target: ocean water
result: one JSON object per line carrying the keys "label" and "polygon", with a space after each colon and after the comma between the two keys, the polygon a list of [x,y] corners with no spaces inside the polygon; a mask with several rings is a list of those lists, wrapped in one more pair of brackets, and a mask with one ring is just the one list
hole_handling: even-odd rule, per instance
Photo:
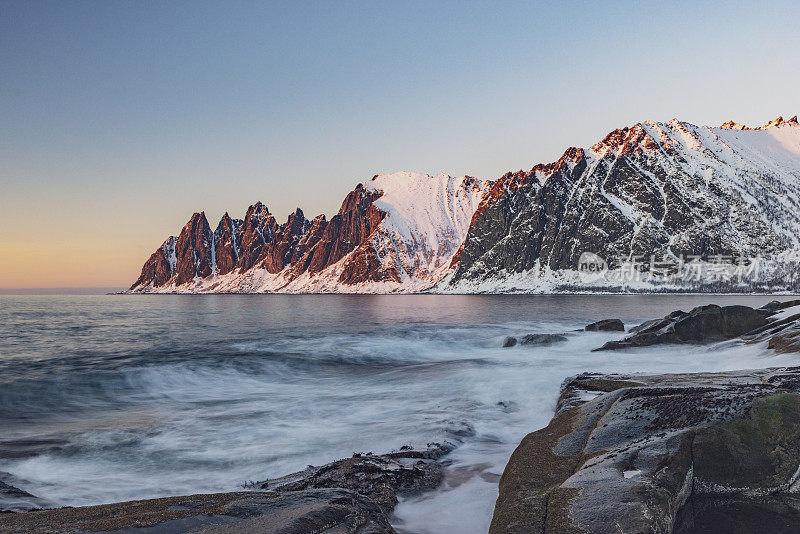
{"label": "ocean water", "polygon": [[[361,452],[379,453],[459,437],[464,442],[449,456],[445,482],[439,490],[400,502],[393,520],[399,531],[409,533],[486,533],[497,494],[497,481],[510,454],[525,434],[547,425],[563,378],[585,371],[634,373],[726,370],[800,364],[797,355],[774,355],[762,345],[669,346],[622,352],[590,352],[619,334],[571,332],[597,319],[619,316],[628,325],[705,303],[761,305],[771,297],[643,295],[553,296],[456,296],[210,295],[198,296],[114,295],[0,296],[0,478],[58,505],[83,505],[178,494],[235,490],[247,481],[271,478]],[[500,347],[504,335],[570,332],[566,342],[548,347]]]}

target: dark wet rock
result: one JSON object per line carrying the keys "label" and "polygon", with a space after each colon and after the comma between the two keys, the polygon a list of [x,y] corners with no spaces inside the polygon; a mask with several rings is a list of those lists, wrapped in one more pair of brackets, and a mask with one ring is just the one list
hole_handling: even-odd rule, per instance
{"label": "dark wet rock", "polygon": [[659,320],[650,320],[630,330],[632,334],[622,340],[608,342],[597,350],[610,350],[670,343],[698,343],[731,339],[765,326],[768,322],[764,316],[753,308],[739,305],[721,306],[712,304],[695,308],[688,313],[676,311]]}
{"label": "dark wet rock", "polygon": [[[766,341],[768,347],[778,353],[800,352],[800,301],[791,301],[786,303],[768,318],[767,324],[744,335],[743,339],[749,343],[754,343]],[[775,313],[786,310],[788,316],[781,319],[774,318]]]}
{"label": "dark wet rock", "polygon": [[[0,480],[0,512],[17,512],[38,509],[48,505],[47,501],[10,484]],[[5,478],[5,474],[0,474]]]}
{"label": "dark wet rock", "polygon": [[619,319],[605,319],[590,324],[585,327],[585,331],[623,331],[625,330],[623,322]]}
{"label": "dark wet rock", "polygon": [[531,345],[548,346],[557,343],[566,341],[567,337],[562,334],[529,334],[522,337],[520,340],[520,345]]}
{"label": "dark wet rock", "polygon": [[656,533],[705,534],[721,532],[794,532],[798,517],[798,467],[800,463],[800,367],[752,371],[648,376],[632,376],[584,374],[565,381],[554,418],[547,427],[526,436],[513,454],[500,481],[500,489],[490,533]]}
{"label": "dark wet rock", "polygon": [[795,323],[794,327],[775,334],[770,336],[767,343],[768,348],[780,353],[800,352],[800,327]]}
{"label": "dark wet rock", "polygon": [[517,345],[518,339],[512,336],[508,336],[503,339],[502,346],[504,348],[512,347],[516,345]]}
{"label": "dark wet rock", "polygon": [[776,313],[778,309],[782,302],[775,300],[773,300],[757,309],[758,312],[767,317]]}
{"label": "dark wet rock", "polygon": [[689,314],[681,310],[676,310],[661,319],[655,319],[647,321],[630,329],[629,333],[639,333],[656,331],[663,327],[667,326],[672,323],[681,318],[688,316]]}
{"label": "dark wet rock", "polygon": [[351,491],[335,488],[288,492],[241,492],[171,497],[87,507],[53,509],[25,513],[0,515],[0,533],[40,532],[59,533],[90,532],[135,532],[145,534],[164,534],[198,532],[206,534],[242,533],[279,534],[306,534],[310,533],[343,534],[390,534],[395,532],[377,504]]}
{"label": "dark wet rock", "polygon": [[728,501],[717,498],[696,497],[692,499],[692,508],[693,512],[689,518],[691,522],[687,525],[680,523],[683,517],[679,517],[680,530],[675,531],[687,534],[793,534],[797,532],[800,521],[800,500],[797,496],[781,495],[767,499],[740,497]]}
{"label": "dark wet rock", "polygon": [[783,302],[774,300],[761,307],[756,310],[767,318],[787,308],[796,306],[800,305],[800,300],[797,299]]}
{"label": "dark wet rock", "polygon": [[519,411],[519,408],[516,402],[512,401],[498,401],[496,405],[500,408],[500,410],[506,413],[513,413]]}
{"label": "dark wet rock", "polygon": [[785,301],[780,303],[776,309],[778,310],[776,311],[781,311],[788,308],[798,306],[800,306],[800,299],[795,299],[793,300]]}
{"label": "dark wet rock", "polygon": [[438,462],[467,437],[475,436],[474,428],[465,423],[453,423],[446,433],[447,439],[440,443],[432,443],[424,450],[416,450],[407,445],[389,454],[356,453],[352,457],[318,467],[309,466],[306,470],[276,479],[246,484],[244,488],[262,490],[153,499],[97,506],[35,511],[17,514],[0,514],[0,533],[33,532],[133,532],[160,534],[199,532],[210,534],[251,532],[282,534],[391,534],[395,532],[387,519],[401,496],[413,496],[437,487],[443,479],[443,464]]}
{"label": "dark wet rock", "polygon": [[518,342],[521,345],[548,346],[568,340],[565,334],[537,333],[534,334],[527,334],[518,339],[516,337],[508,336],[503,339],[502,347],[506,348],[515,346]]}
{"label": "dark wet rock", "polygon": [[398,451],[382,455],[357,453],[353,457],[340,460],[318,467],[310,466],[305,470],[279,478],[256,483],[257,487],[279,492],[326,488],[344,488],[355,492],[377,503],[385,513],[391,513],[398,501],[398,496],[412,496],[437,488],[442,481],[444,473],[442,465],[437,461],[454,448],[455,444],[431,444],[428,449],[421,451],[405,447]]}

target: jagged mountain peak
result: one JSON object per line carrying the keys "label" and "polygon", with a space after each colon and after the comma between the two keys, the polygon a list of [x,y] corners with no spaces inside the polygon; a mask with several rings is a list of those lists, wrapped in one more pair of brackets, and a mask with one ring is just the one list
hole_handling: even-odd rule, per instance
{"label": "jagged mountain peak", "polygon": [[750,127],[732,120],[727,121],[720,125],[718,128],[736,130],[764,130],[775,127],[787,125],[792,126],[798,126],[798,119],[796,115],[787,120],[784,120],[783,116],[778,116],[777,118],[770,121],[759,127]]}
{"label": "jagged mountain peak", "polygon": [[198,223],[202,221],[207,221],[204,211],[199,211],[201,212],[194,212],[185,226],[193,225]]}
{"label": "jagged mountain peak", "polygon": [[245,218],[246,219],[254,216],[259,218],[263,218],[271,214],[267,206],[261,201],[258,201],[248,207]]}
{"label": "jagged mountain peak", "polygon": [[[300,208],[288,216],[284,224],[278,224],[262,202],[250,205],[243,220],[232,219],[226,214],[209,240],[178,241],[178,259],[171,268],[163,248],[155,252],[152,260],[132,289],[142,291],[336,291],[344,287],[357,291],[369,291],[371,287],[381,291],[397,291],[409,287],[425,289],[438,280],[465,236],[473,213],[488,183],[469,177],[454,178],[444,173],[433,175],[405,172],[377,175],[365,184],[359,184],[345,197],[337,214],[328,221],[323,214],[308,221]],[[203,268],[199,275],[193,259],[214,257],[210,270]],[[159,265],[161,275],[155,276],[154,264]],[[195,222],[188,225],[193,228],[201,223]]]}

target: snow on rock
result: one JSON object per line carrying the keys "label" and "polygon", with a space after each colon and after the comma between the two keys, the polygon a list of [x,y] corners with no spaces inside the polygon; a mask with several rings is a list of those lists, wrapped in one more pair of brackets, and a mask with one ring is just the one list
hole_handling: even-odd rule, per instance
{"label": "snow on rock", "polygon": [[373,204],[386,215],[371,243],[384,263],[393,265],[406,276],[408,281],[429,285],[438,280],[443,269],[449,268],[452,258],[465,238],[472,217],[486,190],[486,182],[469,177],[455,178],[442,173],[432,177],[425,174],[401,172],[387,175],[379,175],[366,185],[366,189],[383,193]]}

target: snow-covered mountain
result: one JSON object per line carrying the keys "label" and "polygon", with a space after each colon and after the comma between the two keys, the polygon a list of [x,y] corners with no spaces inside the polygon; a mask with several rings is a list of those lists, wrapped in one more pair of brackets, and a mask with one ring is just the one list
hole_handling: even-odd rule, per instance
{"label": "snow-covered mountain", "polygon": [[[609,290],[800,290],[800,128],[795,117],[787,121],[780,118],[756,129],[730,121],[717,128],[700,127],[676,120],[660,123],[648,121],[614,131],[589,149],[569,148],[558,161],[507,174],[495,181],[403,172],[376,176],[347,195],[338,213],[328,221],[323,214],[309,221],[299,209],[281,225],[262,203],[253,204],[241,220],[225,215],[213,232],[203,213],[195,213],[177,237],[170,237],[151,256],[131,290],[165,292],[471,292]],[[601,272],[586,272],[587,258],[600,265]]]}
{"label": "snow-covered mountain", "polygon": [[[436,288],[443,292],[603,290],[683,290],[730,291],[800,289],[798,266],[800,245],[800,129],[796,116],[788,121],[779,118],[758,129],[729,122],[718,128],[700,127],[676,120],[665,123],[645,122],[614,131],[589,149],[569,148],[557,162],[535,167],[527,172],[508,173],[494,183],[475,215],[454,269]],[[581,268],[581,257],[606,268],[600,276]]]}
{"label": "snow-covered mountain", "polygon": [[491,183],[468,177],[455,178],[444,174],[434,176],[400,171],[393,174],[377,175],[364,185],[360,184],[345,199],[338,213],[328,222],[323,214],[309,221],[299,209],[280,225],[262,203],[250,206],[243,220],[233,219],[226,213],[213,233],[203,213],[195,213],[177,238],[171,236],[151,256],[131,290],[150,292],[377,292],[420,291],[431,287],[449,270],[454,255],[464,240],[472,217]]}

